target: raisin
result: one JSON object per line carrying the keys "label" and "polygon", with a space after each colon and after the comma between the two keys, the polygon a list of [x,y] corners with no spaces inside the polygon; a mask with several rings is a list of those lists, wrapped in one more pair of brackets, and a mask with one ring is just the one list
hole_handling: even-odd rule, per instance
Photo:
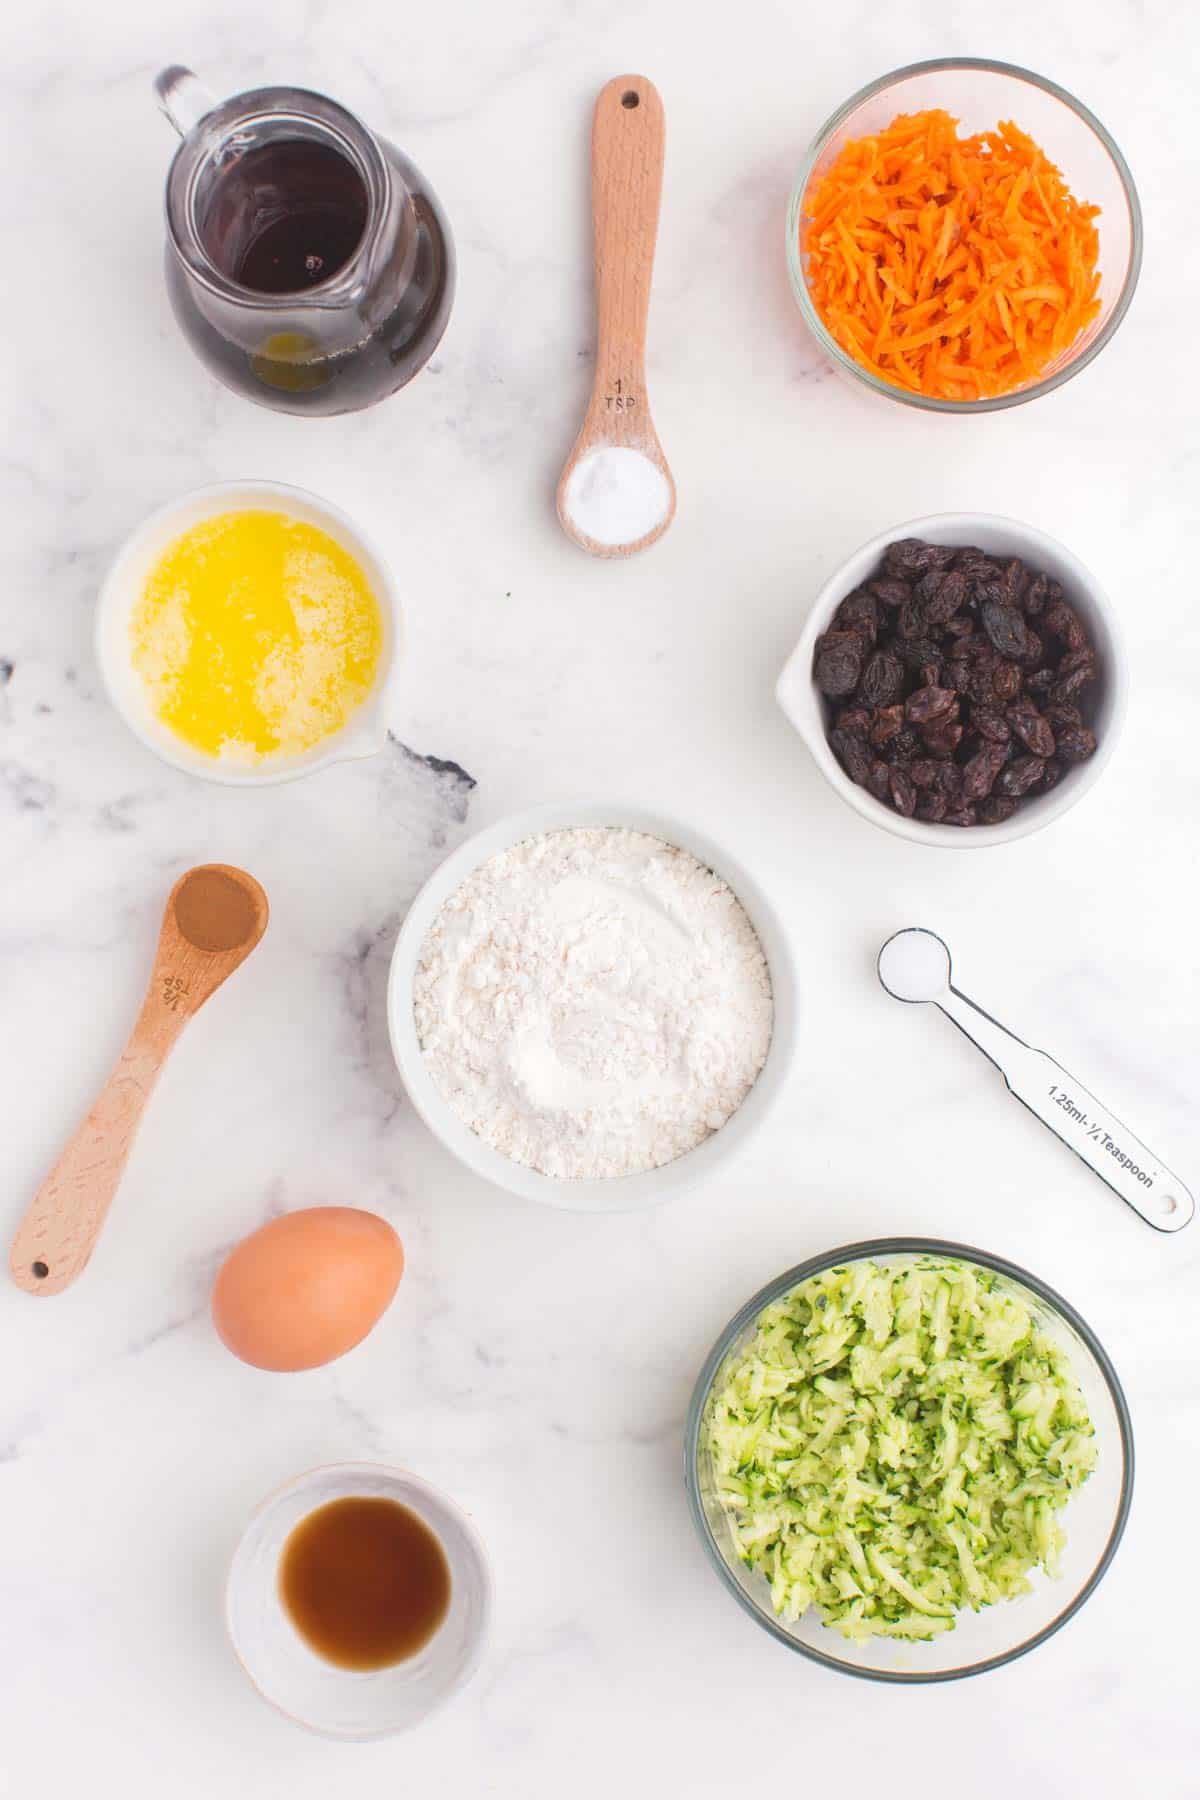
{"label": "raisin", "polygon": [[1078,707],[1070,703],[1055,704],[1050,703],[1043,710],[1043,715],[1055,731],[1065,725],[1081,725],[1083,721],[1082,715]]}
{"label": "raisin", "polygon": [[905,581],[892,577],[882,577],[871,581],[868,585],[870,592],[884,605],[890,608],[899,608],[912,598],[912,587]]}
{"label": "raisin", "polygon": [[[960,611],[968,597],[968,581],[961,571],[952,570],[938,577],[939,585],[935,595],[925,602],[926,621],[932,626],[942,626]],[[921,585],[931,580],[931,576],[925,576]]]}
{"label": "raisin", "polygon": [[879,627],[879,613],[876,599],[864,589],[860,588],[843,600],[836,612],[834,623],[836,629],[859,632],[867,639],[870,645],[874,645]]}
{"label": "raisin", "polygon": [[1079,691],[1095,677],[1095,665],[1091,661],[1071,670],[1051,687],[1050,694],[1054,703],[1060,705],[1071,702]]}
{"label": "raisin", "polygon": [[829,630],[818,640],[814,665],[814,679],[819,690],[828,697],[837,698],[851,694],[857,686],[861,674],[865,640],[858,633]]}
{"label": "raisin", "polygon": [[1015,759],[1000,772],[996,783],[997,791],[1005,797],[1016,798],[1023,796],[1042,777],[1046,765],[1044,759],[1030,754]]}
{"label": "raisin", "polygon": [[872,721],[871,714],[866,708],[859,706],[852,706],[841,709],[836,717],[835,724],[838,729],[859,736],[867,736]]}
{"label": "raisin", "polygon": [[903,578],[914,579],[933,566],[933,559],[929,553],[931,547],[920,540],[911,538],[894,541],[884,553],[884,563],[888,574]]}
{"label": "raisin", "polygon": [[1065,725],[1055,735],[1055,750],[1059,760],[1070,765],[1087,760],[1095,751],[1097,742],[1094,732],[1084,726]]}
{"label": "raisin", "polygon": [[887,759],[893,764],[910,761],[921,750],[921,741],[916,732],[910,727],[906,727],[887,745]]}
{"label": "raisin", "polygon": [[1081,669],[1088,669],[1089,677],[1095,673],[1095,656],[1090,646],[1086,645],[1077,650],[1068,650],[1061,659],[1058,665],[1058,674],[1061,679]]}
{"label": "raisin", "polygon": [[995,650],[1002,656],[1017,661],[1021,661],[1027,651],[1029,634],[1018,612],[998,599],[987,599],[981,607],[981,620],[988,638]]}
{"label": "raisin", "polygon": [[927,570],[915,583],[914,592],[914,599],[924,607],[934,600],[945,578],[945,572],[936,566]]}
{"label": "raisin", "polygon": [[937,723],[923,728],[922,736],[926,749],[935,756],[952,756],[963,739],[963,725],[953,721]]}
{"label": "raisin", "polygon": [[1018,801],[1014,798],[991,794],[982,801],[978,808],[978,819],[981,824],[990,825],[1005,822],[1013,816],[1018,809]]}
{"label": "raisin", "polygon": [[885,802],[889,799],[891,770],[888,764],[881,759],[876,759],[871,763],[866,784],[869,790],[876,799]]}
{"label": "raisin", "polygon": [[1062,680],[1056,680],[1051,689],[1051,698],[1057,706],[1063,706],[1079,694],[1079,689],[1084,688],[1096,673],[1095,669],[1073,670]]}
{"label": "raisin", "polygon": [[937,792],[927,791],[919,794],[916,809],[916,816],[926,822],[937,823],[942,821],[949,805],[945,796]]}
{"label": "raisin", "polygon": [[977,801],[986,797],[1003,768],[1008,754],[1006,745],[986,744],[966,764],[963,771],[962,792],[965,801]]}
{"label": "raisin", "polygon": [[1002,564],[976,547],[965,547],[956,553],[954,566],[965,574],[968,580],[974,584],[993,581],[1002,574]]}
{"label": "raisin", "polygon": [[907,723],[919,726],[948,722],[954,715],[958,702],[955,690],[936,686],[927,686],[916,690],[905,702],[905,718]]}
{"label": "raisin", "polygon": [[1021,607],[1027,587],[1031,581],[1030,573],[1020,559],[1012,559],[1005,565],[1002,577],[1002,583],[1007,603],[1016,608]]}
{"label": "raisin", "polygon": [[970,720],[974,728],[982,737],[998,744],[1008,744],[1010,737],[1010,728],[1004,717],[997,711],[987,707],[974,707]]}
{"label": "raisin", "polygon": [[1039,617],[1047,602],[1050,584],[1049,579],[1043,574],[1038,574],[1031,582],[1024,595],[1023,605],[1026,615],[1030,617]]}
{"label": "raisin", "polygon": [[1001,660],[992,671],[991,680],[991,691],[997,701],[1006,702],[1014,699],[1020,691],[1022,684],[1021,670],[1013,663]]}
{"label": "raisin", "polygon": [[943,823],[960,827],[966,827],[973,826],[977,821],[976,807],[969,803],[959,803],[948,807],[943,817]]}
{"label": "raisin", "polygon": [[920,603],[914,598],[902,607],[899,614],[897,628],[902,638],[912,640],[923,637],[926,629],[924,611]]}
{"label": "raisin", "polygon": [[1087,637],[1078,615],[1070,605],[1061,599],[1046,607],[1041,623],[1043,630],[1052,633],[1063,641],[1069,651],[1079,651],[1087,647]]}
{"label": "raisin", "polygon": [[1009,706],[1006,716],[1012,731],[1032,754],[1047,759],[1055,754],[1055,735],[1050,724],[1030,702],[1021,702]]}
{"label": "raisin", "polygon": [[890,574],[912,579],[934,568],[943,568],[949,565],[955,554],[953,547],[933,545],[918,539],[903,539],[890,544],[884,554],[884,562]]}
{"label": "raisin", "polygon": [[1055,787],[1061,779],[1064,772],[1062,765],[1058,761],[1050,760],[1046,765],[1041,778],[1031,791],[1040,793],[1049,791]]}
{"label": "raisin", "polygon": [[830,734],[830,744],[850,779],[859,785],[865,785],[869,775],[872,760],[864,739],[836,728]]}
{"label": "raisin", "polygon": [[937,648],[928,638],[921,637],[912,639],[897,638],[894,647],[907,671],[914,674],[919,674],[920,670],[939,658]]}
{"label": "raisin", "polygon": [[896,737],[904,727],[904,707],[897,703],[892,705],[878,708],[874,714],[869,733],[871,743],[877,747],[881,747]]}
{"label": "raisin", "polygon": [[913,782],[903,769],[892,767],[890,774],[890,793],[894,809],[904,817],[912,817],[916,809],[917,791]]}
{"label": "raisin", "polygon": [[907,766],[908,772],[915,785],[922,791],[938,792],[948,799],[960,797],[962,787],[961,769],[949,758],[917,757]]}
{"label": "raisin", "polygon": [[877,650],[870,658],[863,672],[859,686],[858,697],[865,705],[873,707],[887,707],[901,698],[904,684],[904,667],[898,658],[886,651]]}
{"label": "raisin", "polygon": [[[966,686],[966,692],[974,705],[990,706],[1000,697],[996,694],[994,679],[996,665],[982,658],[975,658]],[[1007,668],[1013,665],[999,665]]]}

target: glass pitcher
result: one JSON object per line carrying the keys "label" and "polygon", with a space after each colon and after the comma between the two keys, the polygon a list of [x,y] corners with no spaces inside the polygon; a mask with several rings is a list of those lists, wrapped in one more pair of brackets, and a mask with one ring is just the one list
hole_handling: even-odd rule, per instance
{"label": "glass pitcher", "polygon": [[453,300],[456,264],[449,226],[432,189],[409,159],[336,103],[314,92],[284,87],[257,89],[218,103],[190,70],[174,65],[159,74],[154,85],[162,108],[182,138],[166,181],[167,281],[174,312],[194,349],[221,382],[263,405],[290,413],[328,415],[364,408],[408,383],[428,361],[443,335]]}

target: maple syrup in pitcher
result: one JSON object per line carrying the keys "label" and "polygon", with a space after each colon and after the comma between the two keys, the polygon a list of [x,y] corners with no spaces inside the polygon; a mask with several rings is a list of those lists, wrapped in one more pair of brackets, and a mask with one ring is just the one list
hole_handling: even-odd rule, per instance
{"label": "maple syrup in pitcher", "polygon": [[366,407],[406,384],[426,364],[444,333],[454,294],[454,253],[448,225],[431,188],[408,158],[326,97],[293,88],[262,89],[216,104],[191,72],[174,66],[157,79],[160,102],[182,137],[167,183],[167,279],[174,310],[193,348],[225,384],[268,407],[297,413],[332,414]]}
{"label": "maple syrup in pitcher", "polygon": [[261,294],[297,293],[330,279],[348,263],[361,243],[368,217],[365,185],[349,161],[325,145],[284,140],[248,152],[232,167],[218,189],[205,232],[206,246],[216,266],[225,268],[239,284]]}

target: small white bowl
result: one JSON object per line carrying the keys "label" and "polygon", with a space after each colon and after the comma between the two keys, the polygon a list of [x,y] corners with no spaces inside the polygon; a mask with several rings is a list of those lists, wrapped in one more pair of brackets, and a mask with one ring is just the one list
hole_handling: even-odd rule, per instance
{"label": "small white bowl", "polygon": [[[794,1056],[799,1008],[795,965],[781,918],[747,868],[721,846],[684,822],[646,809],[596,802],[549,805],[510,817],[480,831],[443,862],[418,893],[402,925],[391,963],[388,993],[388,1023],[392,1048],[408,1097],[429,1128],[470,1169],[496,1185],[524,1198],[576,1212],[618,1212],[656,1204],[679,1195],[722,1168],[757,1128],[784,1086]],[[721,876],[742,904],[759,937],[771,978],[774,1010],[772,1036],[764,1067],[743,1102],[726,1124],[676,1160],[635,1175],[603,1179],[577,1180],[553,1178],[506,1157],[473,1132],[446,1102],[430,1077],[417,1035],[413,1013],[413,980],[425,938],[440,908],[475,869],[492,856],[526,840],[558,829],[616,826],[645,833],[684,850]]]}
{"label": "small white bowl", "polygon": [[[158,509],[127,539],[106,576],[98,598],[95,633],[97,662],[109,697],[120,716],[146,747],[172,766],[216,783],[245,787],[277,785],[341,761],[371,756],[383,748],[402,647],[402,614],[397,590],[386,564],[362,530],[339,508],[304,490],[271,481],[236,481],[214,484],[188,493]],[[155,716],[144,685],[133,668],[129,650],[129,617],[156,562],[175,540],[204,519],[224,513],[251,509],[281,512],[322,529],[353,556],[362,568],[380,608],[384,639],[375,681],[370,693],[345,726],[297,757],[271,757],[252,767],[234,767],[189,746]]]}
{"label": "small white bowl", "polygon": [[[779,704],[807,745],[822,774],[852,808],[871,823],[912,842],[955,848],[981,848],[1006,843],[1042,829],[1074,806],[1100,777],[1118,742],[1128,705],[1127,660],[1113,605],[1092,573],[1059,541],[1030,525],[998,515],[979,513],[948,513],[909,520],[880,533],[854,553],[825,584],[812,607],[802,633],[779,678],[776,691]],[[814,647],[842,600],[874,573],[888,544],[911,537],[953,546],[976,546],[991,555],[1016,557],[1059,581],[1087,629],[1097,654],[1098,678],[1089,695],[1097,747],[1090,760],[1067,769],[1051,792],[1025,799],[1011,820],[991,826],[957,827],[905,818],[849,779],[828,742],[825,702],[815,686],[812,673]]]}
{"label": "small white bowl", "polygon": [[[444,1494],[408,1471],[370,1463],[345,1463],[314,1469],[294,1478],[263,1501],[252,1516],[235,1551],[228,1574],[225,1612],[229,1639],[242,1668],[262,1696],[294,1722],[328,1738],[363,1740],[395,1734],[419,1724],[468,1682],[482,1659],[490,1624],[493,1582],[483,1542],[465,1513]],[[419,1515],[440,1540],[450,1566],[451,1591],[448,1615],[428,1644],[413,1657],[384,1669],[365,1672],[343,1670],[323,1660],[307,1645],[286,1614],[279,1594],[278,1567],[286,1539],[300,1520],[325,1503],[348,1497],[381,1497],[397,1501]]]}

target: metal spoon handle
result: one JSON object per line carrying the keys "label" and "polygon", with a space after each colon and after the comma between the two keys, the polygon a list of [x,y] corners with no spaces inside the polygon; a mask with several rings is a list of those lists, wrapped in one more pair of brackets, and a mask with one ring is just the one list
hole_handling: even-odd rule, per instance
{"label": "metal spoon handle", "polygon": [[1189,1224],[1196,1205],[1189,1189],[1120,1121],[1094,1095],[1049,1055],[1028,1045],[952,986],[936,1002],[944,1013],[999,1069],[1009,1090],[1150,1226],[1162,1232],[1175,1232]]}

